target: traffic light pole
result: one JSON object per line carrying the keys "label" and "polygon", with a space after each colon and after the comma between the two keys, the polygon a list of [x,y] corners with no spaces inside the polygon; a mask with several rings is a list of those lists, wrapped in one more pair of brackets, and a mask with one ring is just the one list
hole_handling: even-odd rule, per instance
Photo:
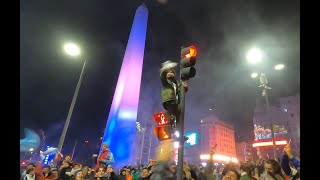
{"label": "traffic light pole", "polygon": [[185,104],[185,90],[183,86],[182,87],[182,83],[180,80],[179,89],[179,102],[180,100],[179,107],[179,116],[178,114],[179,122],[179,128],[180,130],[179,135],[180,133],[179,140],[178,156],[177,175],[177,180],[182,180],[183,178],[183,164],[184,146],[184,122]]}

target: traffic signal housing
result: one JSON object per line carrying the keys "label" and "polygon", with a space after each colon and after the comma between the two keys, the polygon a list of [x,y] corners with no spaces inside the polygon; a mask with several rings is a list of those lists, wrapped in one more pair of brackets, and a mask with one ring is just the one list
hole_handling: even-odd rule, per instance
{"label": "traffic signal housing", "polygon": [[161,112],[153,114],[154,121],[156,122],[158,126],[154,127],[154,132],[159,141],[165,140],[172,139],[172,135],[171,130],[170,120],[168,112]]}
{"label": "traffic signal housing", "polygon": [[171,126],[169,125],[166,125],[162,126],[158,126],[154,128],[154,132],[158,139],[160,141],[172,139],[171,128]]}
{"label": "traffic signal housing", "polygon": [[180,76],[181,80],[189,80],[189,79],[194,77],[196,73],[196,69],[193,67],[196,63],[196,59],[197,51],[195,46],[188,46],[190,47],[185,47],[181,49],[181,54],[180,71]]}

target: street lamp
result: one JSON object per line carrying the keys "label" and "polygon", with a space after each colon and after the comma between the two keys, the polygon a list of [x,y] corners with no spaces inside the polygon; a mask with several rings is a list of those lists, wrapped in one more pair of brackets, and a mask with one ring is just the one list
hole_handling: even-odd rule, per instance
{"label": "street lamp", "polygon": [[[273,125],[270,116],[270,108],[268,96],[268,90],[270,90],[272,88],[268,86],[268,82],[266,73],[259,73],[260,75],[260,83],[259,87],[262,88],[262,96],[265,97],[266,105],[267,119],[269,120],[271,131],[272,136],[273,148],[274,159],[277,160],[277,156],[276,153],[274,136]],[[262,61],[262,52],[257,48],[253,48],[249,50],[247,54],[247,61],[251,64],[255,64]],[[281,70],[284,68],[284,64],[278,64],[274,66],[275,71],[276,70]],[[258,75],[258,73],[252,73],[251,76],[252,78],[256,78]]]}
{"label": "street lamp", "polygon": [[246,57],[249,63],[251,64],[255,64],[261,62],[263,57],[262,52],[259,48],[253,48],[251,49],[247,52],[247,53]]}
{"label": "street lamp", "polygon": [[252,73],[251,76],[252,78],[256,78],[258,75],[258,73]]}
{"label": "street lamp", "polygon": [[274,69],[277,70],[282,70],[284,68],[284,64],[278,64],[274,66]]}
{"label": "street lamp", "polygon": [[[61,152],[64,142],[67,130],[68,130],[69,125],[72,114],[77,98],[80,87],[82,80],[83,74],[85,67],[86,61],[84,61],[84,62],[80,76],[74,93],[73,97],[66,120],[62,133],[59,140],[58,147],[58,151]],[[63,48],[66,54],[70,55],[71,56],[76,57],[80,55],[80,50],[79,46],[74,43],[69,42],[69,43],[64,44]]]}
{"label": "street lamp", "polygon": [[73,56],[79,56],[80,54],[80,50],[79,46],[74,43],[70,42],[66,43],[64,45],[64,50],[68,55]]}

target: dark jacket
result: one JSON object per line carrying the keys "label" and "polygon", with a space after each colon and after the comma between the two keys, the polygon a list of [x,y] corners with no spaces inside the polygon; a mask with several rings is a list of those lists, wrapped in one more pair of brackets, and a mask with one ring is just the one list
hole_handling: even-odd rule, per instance
{"label": "dark jacket", "polygon": [[197,177],[197,180],[207,180],[206,175],[205,177],[204,173],[200,172]]}
{"label": "dark jacket", "polygon": [[[166,71],[161,74],[160,73],[160,77],[162,85],[162,90],[161,94],[162,98],[162,102],[163,104],[167,102],[174,102],[176,101],[176,97],[174,89],[172,82],[175,82],[173,83],[177,84],[177,81],[175,79],[171,80],[166,78]],[[177,89],[178,91],[178,88]]]}
{"label": "dark jacket", "polygon": [[295,158],[294,157],[289,160],[289,157],[285,154],[283,154],[281,158],[281,167],[287,176],[293,176],[289,163],[291,162],[292,164],[296,169],[300,168],[300,161]]}
{"label": "dark jacket", "polygon": [[94,178],[95,178],[93,173],[89,174],[85,174],[87,175],[83,176],[83,180],[94,180]]}
{"label": "dark jacket", "polygon": [[240,180],[252,180],[252,178],[250,178],[246,173],[244,176],[243,174],[240,178]]}

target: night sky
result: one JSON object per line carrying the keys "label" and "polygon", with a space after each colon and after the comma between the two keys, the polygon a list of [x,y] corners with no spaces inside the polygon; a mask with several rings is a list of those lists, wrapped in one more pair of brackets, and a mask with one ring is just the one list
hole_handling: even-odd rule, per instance
{"label": "night sky", "polygon": [[[179,61],[180,46],[194,45],[198,48],[197,65],[196,63],[197,75],[189,81],[189,90],[186,95],[186,105],[185,126],[190,127],[212,112],[222,119],[235,125],[237,140],[250,140],[253,126],[252,119],[256,98],[260,98],[259,81],[250,78],[251,71],[259,67],[267,73],[271,87],[270,96],[271,102],[278,97],[295,95],[300,92],[300,2],[296,0],[285,0],[281,1],[271,0],[226,0],[222,1],[206,0],[174,0],[164,1],[150,0],[146,2],[149,11],[149,17],[138,116],[138,121],[152,121],[152,113],[163,111],[161,103],[161,88],[159,73],[161,63],[167,60]],[[84,60],[87,60],[84,76],[65,142],[65,148],[69,151],[76,138],[82,141],[86,139],[95,146],[103,133],[111,104],[135,11],[142,2],[137,0],[95,1],[81,0],[77,1],[47,0],[37,1],[20,1],[20,130],[23,135],[23,128],[41,129],[45,132],[47,143],[57,146]],[[245,58],[247,50],[253,46],[259,46],[264,52],[263,63],[256,66],[248,65]],[[80,58],[69,58],[63,51],[62,46],[65,41],[72,41],[80,44],[82,53]],[[272,64],[283,63],[287,66],[280,72],[274,71]]]}

